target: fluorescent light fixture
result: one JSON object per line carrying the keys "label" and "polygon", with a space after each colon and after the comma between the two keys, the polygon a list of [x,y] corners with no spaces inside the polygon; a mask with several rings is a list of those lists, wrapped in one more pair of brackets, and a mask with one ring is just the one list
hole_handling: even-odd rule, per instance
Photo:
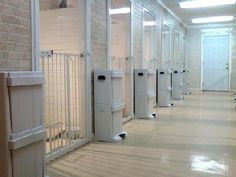
{"label": "fluorescent light fixture", "polygon": [[197,24],[202,23],[206,23],[221,22],[231,21],[235,18],[232,16],[217,16],[215,17],[210,17],[202,18],[198,18],[192,19],[192,23]]}
{"label": "fluorescent light fixture", "polygon": [[206,33],[227,33],[231,30],[228,28],[215,28],[217,29],[214,28],[212,29],[202,29],[201,32]]}
{"label": "fluorescent light fixture", "polygon": [[143,22],[143,25],[146,26],[155,26],[156,24],[156,22],[154,21],[147,21]]}
{"label": "fluorescent light fixture", "polygon": [[179,3],[181,8],[196,8],[207,7],[218,6],[227,5],[231,5],[236,3],[236,0],[192,0],[190,1],[183,1]]}
{"label": "fluorescent light fixture", "polygon": [[120,8],[116,9],[110,9],[110,13],[111,15],[122,14],[126,14],[131,12],[130,8]]}

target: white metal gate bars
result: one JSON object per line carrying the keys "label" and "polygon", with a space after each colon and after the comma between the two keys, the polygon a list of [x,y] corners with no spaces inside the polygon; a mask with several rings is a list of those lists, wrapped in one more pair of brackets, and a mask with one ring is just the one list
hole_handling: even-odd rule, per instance
{"label": "white metal gate bars", "polygon": [[50,156],[57,152],[65,150],[65,148],[76,143],[82,139],[86,136],[85,127],[85,76],[85,60],[83,55],[63,53],[53,53],[53,51],[45,51],[41,53],[41,68],[44,73],[45,77],[45,122],[47,131],[46,146],[46,150],[47,156]]}

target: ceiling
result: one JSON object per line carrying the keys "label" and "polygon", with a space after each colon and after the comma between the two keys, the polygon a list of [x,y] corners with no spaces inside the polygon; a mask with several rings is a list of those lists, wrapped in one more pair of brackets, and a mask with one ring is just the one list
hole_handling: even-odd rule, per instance
{"label": "ceiling", "polygon": [[[179,17],[184,24],[188,26],[195,26],[191,21],[192,18],[204,17],[215,16],[219,16],[232,15],[236,17],[236,4],[234,5],[229,5],[214,7],[203,8],[189,9],[181,9],[179,5],[179,0],[162,0],[162,3],[172,11],[175,15]],[[225,24],[232,24],[232,20],[231,22],[222,23]],[[236,22],[235,19],[233,23],[235,23]]]}

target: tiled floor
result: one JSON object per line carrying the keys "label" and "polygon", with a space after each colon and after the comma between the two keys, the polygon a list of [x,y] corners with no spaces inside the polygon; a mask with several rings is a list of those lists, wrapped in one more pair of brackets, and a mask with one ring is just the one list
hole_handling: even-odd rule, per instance
{"label": "tiled floor", "polygon": [[118,144],[100,143],[92,143],[48,165],[47,172],[50,177],[222,177],[236,177],[236,113],[234,109],[233,95],[229,93],[206,92],[202,93],[194,93],[183,101],[176,101],[174,109],[158,109],[158,119],[154,120],[134,120],[126,124],[124,128],[129,133],[127,138],[123,142]]}

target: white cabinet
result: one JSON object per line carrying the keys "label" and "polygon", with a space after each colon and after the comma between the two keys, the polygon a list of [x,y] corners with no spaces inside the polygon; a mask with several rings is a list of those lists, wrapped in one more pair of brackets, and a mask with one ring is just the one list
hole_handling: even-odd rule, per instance
{"label": "white cabinet", "polygon": [[172,74],[172,99],[175,100],[182,100],[183,98],[183,70],[181,69],[179,70],[174,70]]}
{"label": "white cabinet", "polygon": [[135,117],[138,118],[154,118],[155,114],[156,116],[154,108],[156,102],[155,83],[155,72],[147,69],[135,69],[134,73],[135,81]]}
{"label": "white cabinet", "polygon": [[171,83],[171,75],[172,71],[169,69],[160,69],[158,70],[157,71],[157,102],[159,107],[171,107],[171,90],[172,92]]}
{"label": "white cabinet", "polygon": [[44,177],[44,167],[45,147],[45,143],[44,141],[46,133],[43,120],[43,87],[44,79],[42,73],[38,72],[5,72],[0,74],[0,145],[0,177]]}
{"label": "white cabinet", "polygon": [[122,129],[122,124],[123,112],[124,104],[122,94],[123,89],[122,88],[122,81],[124,73],[119,70],[96,70],[94,73],[94,88],[95,122],[95,136],[96,140],[105,141],[110,142],[119,141],[127,134]]}
{"label": "white cabinet", "polygon": [[184,95],[188,95],[190,93],[189,88],[189,70],[188,69],[184,69],[183,72],[183,93]]}

